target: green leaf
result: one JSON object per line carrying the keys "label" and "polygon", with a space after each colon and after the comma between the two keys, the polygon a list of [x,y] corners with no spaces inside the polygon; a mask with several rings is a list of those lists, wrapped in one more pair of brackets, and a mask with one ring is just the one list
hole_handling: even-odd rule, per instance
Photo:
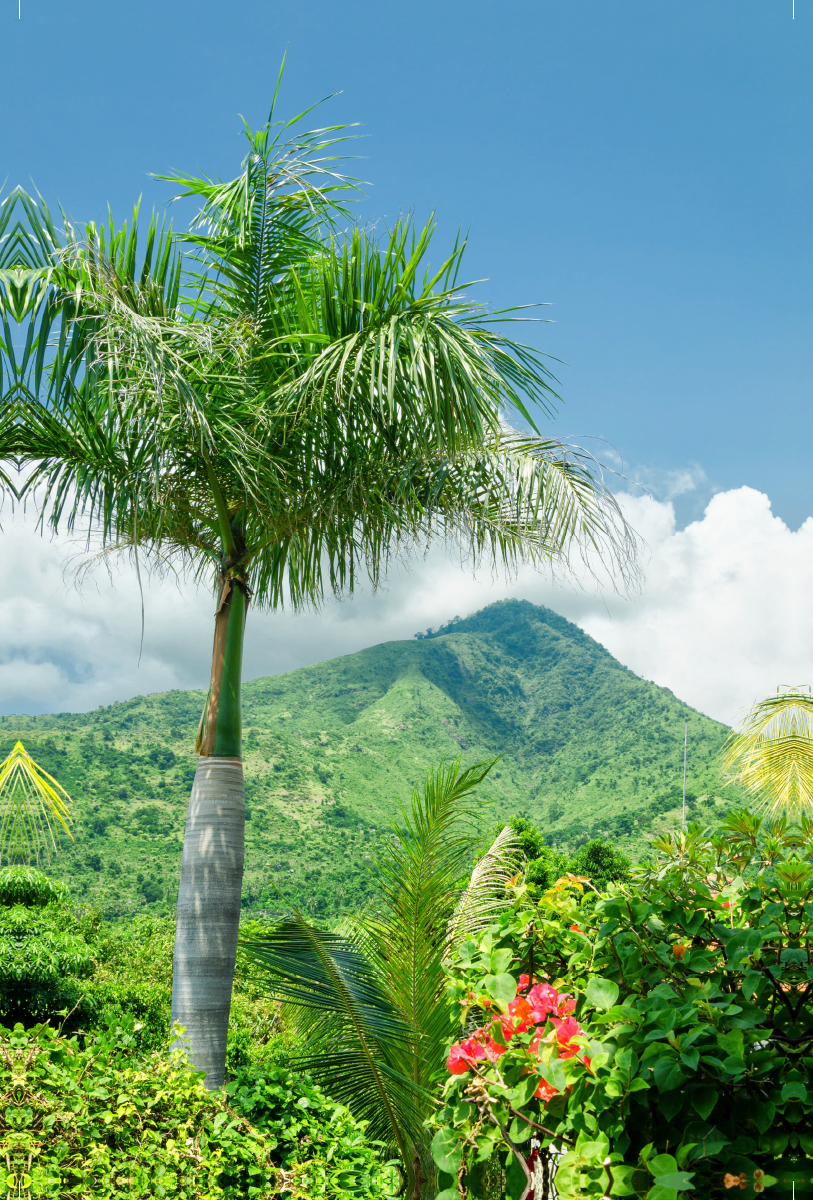
{"label": "green leaf", "polygon": [[522,1079],[516,1087],[508,1092],[508,1098],[513,1107],[520,1109],[524,1108],[533,1095],[538,1085],[538,1077],[532,1074]]}
{"label": "green leaf", "polygon": [[677,1200],[678,1193],[676,1189],[663,1186],[657,1183],[646,1193],[646,1200]]}
{"label": "green leaf", "polygon": [[679,1191],[688,1190],[692,1187],[692,1180],[694,1177],[695,1172],[675,1171],[657,1177],[657,1184],[662,1187],[671,1188]]}
{"label": "green leaf", "polygon": [[716,1039],[719,1046],[725,1053],[729,1057],[736,1059],[742,1060],[744,1052],[744,1042],[743,1031],[740,1029],[736,1029],[723,1033],[718,1033]]}
{"label": "green leaf", "polygon": [[619,986],[613,981],[594,975],[589,981],[585,993],[587,1001],[592,1007],[602,1010],[611,1009],[619,997]]}
{"label": "green leaf", "polygon": [[509,1131],[509,1135],[514,1142],[520,1144],[530,1138],[533,1132],[533,1127],[525,1120],[520,1117],[515,1117],[512,1122]]}
{"label": "green leaf", "polygon": [[678,1062],[674,1057],[662,1056],[655,1062],[654,1071],[654,1081],[660,1092],[667,1092],[680,1086],[684,1079],[684,1075]]}
{"label": "green leaf", "polygon": [[491,958],[491,970],[496,976],[506,972],[514,956],[513,951],[509,948],[492,951]]}
{"label": "green leaf", "polygon": [[505,1186],[506,1200],[519,1200],[527,1190],[527,1178],[515,1156],[512,1153],[510,1162],[505,1173]]}
{"label": "green leaf", "polygon": [[690,1100],[692,1107],[699,1116],[706,1120],[713,1110],[718,1100],[718,1093],[715,1088],[703,1086],[698,1086],[692,1089]]}
{"label": "green leaf", "polygon": [[667,1153],[663,1153],[654,1157],[649,1160],[649,1166],[653,1175],[657,1177],[677,1170],[677,1161],[673,1156]]}
{"label": "green leaf", "polygon": [[440,1169],[454,1175],[457,1171],[460,1165],[462,1146],[460,1138],[452,1129],[445,1128],[437,1131],[432,1139],[431,1150],[434,1161]]}
{"label": "green leaf", "polygon": [[497,975],[487,975],[483,981],[484,986],[490,996],[501,1004],[506,1005],[515,999],[517,990],[517,981],[512,975],[505,973]]}
{"label": "green leaf", "polygon": [[[757,1100],[751,1099],[748,1106],[749,1115],[760,1133],[763,1134],[773,1125],[775,1114],[775,1105],[771,1103]],[[813,1150],[812,1145],[809,1150]]]}
{"label": "green leaf", "polygon": [[677,1089],[662,1093],[658,1102],[658,1107],[668,1122],[671,1122],[674,1118],[681,1110],[684,1104],[685,1096],[682,1091]]}

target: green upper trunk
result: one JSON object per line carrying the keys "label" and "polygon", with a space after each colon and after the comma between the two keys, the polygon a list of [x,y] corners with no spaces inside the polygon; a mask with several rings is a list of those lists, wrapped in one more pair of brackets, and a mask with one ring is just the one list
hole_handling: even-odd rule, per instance
{"label": "green upper trunk", "polygon": [[213,751],[213,756],[241,758],[242,753],[241,680],[244,631],[247,608],[247,598],[242,586],[236,585],[231,591],[223,660],[221,683]]}

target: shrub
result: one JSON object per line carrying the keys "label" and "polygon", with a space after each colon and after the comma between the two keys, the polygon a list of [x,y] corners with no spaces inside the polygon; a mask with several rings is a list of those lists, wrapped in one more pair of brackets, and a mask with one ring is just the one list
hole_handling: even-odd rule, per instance
{"label": "shrub", "polygon": [[364,1137],[364,1130],[343,1107],[331,1103],[318,1089],[280,1069],[260,1078],[247,1073],[222,1093],[206,1092],[201,1075],[189,1070],[180,1056],[155,1053],[145,1058],[136,1050],[133,1019],[86,1039],[84,1045],[43,1025],[26,1032],[21,1026],[0,1035],[0,1081],[7,1103],[0,1111],[0,1150],[7,1163],[6,1187],[18,1198],[133,1200],[167,1196],[175,1200],[240,1200],[285,1194],[291,1200],[373,1200],[387,1196],[391,1176]]}
{"label": "shrub", "polygon": [[375,1146],[365,1139],[364,1124],[356,1121],[344,1106],[333,1101],[307,1079],[297,1076],[278,1065],[239,1071],[227,1088],[232,1105],[270,1138],[272,1155],[281,1168],[280,1190],[308,1197],[343,1195],[373,1198],[388,1196],[396,1190],[398,1177],[388,1164],[383,1162]]}
{"label": "shrub", "polygon": [[730,815],[713,837],[696,827],[656,842],[657,859],[602,897],[570,876],[536,901],[527,888],[517,889],[515,908],[480,939],[463,944],[452,969],[452,993],[460,1003],[465,1030],[448,1057],[450,1073],[433,1149],[444,1176],[442,1200],[457,1198],[456,1173],[477,1197],[479,1165],[504,1152],[508,1198],[524,1193],[533,1137],[543,1157],[553,1145],[565,1150],[556,1175],[557,1194],[568,1199],[590,1194],[647,1196],[649,1200],[676,1200],[679,1194],[753,1197],[778,1183],[787,1193],[813,1176],[813,1115],[811,1033],[813,1026],[813,821],[794,829],[782,820],[766,827],[746,811]]}

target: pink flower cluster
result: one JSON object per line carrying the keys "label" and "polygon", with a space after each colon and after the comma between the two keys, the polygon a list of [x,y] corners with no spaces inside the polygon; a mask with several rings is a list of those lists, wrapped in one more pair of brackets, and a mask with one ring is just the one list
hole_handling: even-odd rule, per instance
{"label": "pink flower cluster", "polygon": [[[529,988],[529,977],[521,974],[516,997],[509,1005],[509,1015],[498,1019],[490,1025],[475,1030],[465,1041],[452,1045],[446,1067],[452,1075],[463,1075],[480,1061],[496,1062],[508,1047],[494,1039],[490,1031],[499,1025],[505,1044],[515,1035],[535,1029],[528,1051],[533,1058],[538,1058],[541,1041],[556,1041],[558,1058],[570,1058],[576,1056],[580,1048],[572,1044],[572,1038],[585,1034],[572,1015],[576,1002],[572,996],[560,993],[547,983],[539,983]],[[543,1079],[534,1095],[547,1101],[556,1094],[556,1090]],[[545,1030],[549,1019],[554,1030],[545,1037]],[[590,1061],[586,1055],[581,1059],[589,1069]]]}

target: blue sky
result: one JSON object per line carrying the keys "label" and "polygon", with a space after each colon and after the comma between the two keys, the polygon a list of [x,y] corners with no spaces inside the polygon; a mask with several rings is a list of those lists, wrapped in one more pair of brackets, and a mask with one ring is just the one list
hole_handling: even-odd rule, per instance
{"label": "blue sky", "polygon": [[794,527],[813,512],[809,465],[811,433],[811,120],[813,0],[776,0],[619,0],[546,0],[381,2],[146,0],[137,5],[31,0],[0,0],[0,37],[4,46],[0,172],[10,186],[33,179],[50,203],[59,200],[76,220],[103,216],[108,202],[122,216],[142,191],[147,204],[163,205],[171,191],[148,176],[172,168],[234,174],[242,154],[237,113],[262,124],[282,54],[289,47],[281,108],[288,114],[330,92],[343,92],[323,110],[325,119],[361,122],[359,173],[372,182],[360,211],[364,219],[391,221],[402,211],[437,212],[444,244],[462,227],[470,230],[467,275],[490,278],[480,293],[496,305],[549,300],[554,324],[531,328],[527,336],[568,365],[557,368],[565,404],[556,425],[560,436],[601,436],[616,446],[629,470],[663,495],[695,484],[676,499],[682,521],[699,514],[713,491],[747,484],[769,494],[775,512]]}

